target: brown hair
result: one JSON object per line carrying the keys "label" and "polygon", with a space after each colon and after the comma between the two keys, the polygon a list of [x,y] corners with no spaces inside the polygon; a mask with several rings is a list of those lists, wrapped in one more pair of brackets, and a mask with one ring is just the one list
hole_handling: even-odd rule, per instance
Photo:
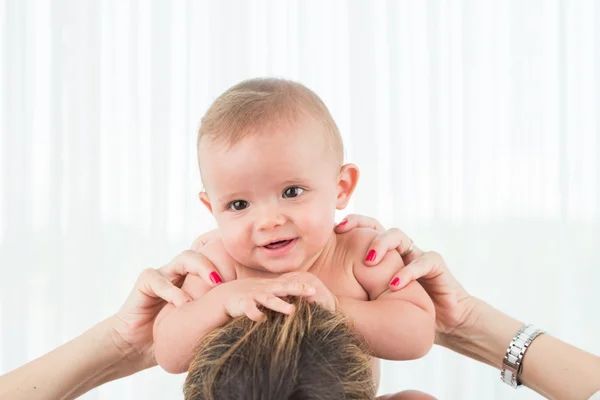
{"label": "brown hair", "polygon": [[202,118],[197,140],[197,149],[203,138],[220,141],[230,146],[235,144],[248,134],[253,133],[269,124],[285,121],[292,123],[297,121],[301,115],[310,117],[325,127],[331,149],[335,152],[340,164],[343,160],[343,143],[337,126],[327,107],[319,97],[311,90],[299,83],[279,78],[256,78],[243,81],[228,89],[215,100]]}
{"label": "brown hair", "polygon": [[206,336],[202,339],[184,385],[185,400],[231,400],[235,399],[258,400],[331,400],[344,399],[367,400],[374,399],[376,390],[372,374],[370,359],[365,343],[358,338],[347,317],[338,312],[332,313],[319,306],[297,298],[289,298],[290,302],[296,306],[293,315],[287,315],[263,309],[267,317],[264,323],[256,323],[245,317],[237,318]]}

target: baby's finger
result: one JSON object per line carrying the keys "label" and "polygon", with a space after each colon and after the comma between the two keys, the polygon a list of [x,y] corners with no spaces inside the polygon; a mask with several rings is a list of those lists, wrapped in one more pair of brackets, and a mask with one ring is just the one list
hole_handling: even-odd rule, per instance
{"label": "baby's finger", "polygon": [[269,288],[269,292],[276,296],[310,296],[316,294],[316,288],[306,283],[293,279],[277,279]]}
{"label": "baby's finger", "polygon": [[336,305],[335,300],[326,298],[316,295],[314,296],[307,297],[307,301],[310,303],[314,303],[318,304],[325,309],[330,311],[333,312],[336,310]]}
{"label": "baby's finger", "polygon": [[171,281],[154,269],[148,269],[143,272],[138,281],[137,286],[139,290],[148,296],[162,299],[173,304],[178,307],[190,301],[191,299],[185,292],[171,283]]}
{"label": "baby's finger", "polygon": [[350,214],[344,218],[341,222],[337,224],[335,228],[335,232],[339,233],[343,233],[348,231],[357,227],[366,228],[371,228],[381,232],[385,230],[384,228],[376,219],[356,214]]}
{"label": "baby's finger", "polygon": [[176,257],[168,264],[160,268],[160,273],[167,277],[172,283],[178,283],[178,287],[183,282],[183,278],[188,274],[193,274],[198,276],[210,286],[213,287],[223,282],[221,277],[212,263],[203,255],[192,250],[186,250]]}
{"label": "baby's finger", "polygon": [[191,246],[191,250],[197,251],[210,241],[218,238],[219,236],[219,232],[217,228],[213,230],[205,233],[201,235],[195,239]]}
{"label": "baby's finger", "polygon": [[248,300],[245,305],[243,309],[243,313],[251,320],[256,322],[260,322],[264,321],[266,317],[263,312],[261,312],[258,308],[254,300]]}
{"label": "baby's finger", "polygon": [[256,302],[271,310],[285,314],[291,314],[294,310],[294,306],[290,304],[282,299],[270,293],[266,292],[259,292],[255,297]]}

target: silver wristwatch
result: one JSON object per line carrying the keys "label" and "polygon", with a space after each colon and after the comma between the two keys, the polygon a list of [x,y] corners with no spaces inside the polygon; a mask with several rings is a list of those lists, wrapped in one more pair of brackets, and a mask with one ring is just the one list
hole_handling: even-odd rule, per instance
{"label": "silver wristwatch", "polygon": [[510,343],[502,363],[501,377],[502,381],[514,388],[518,388],[521,384],[519,379],[522,369],[522,364],[524,355],[532,341],[544,332],[532,325],[525,325],[519,330]]}

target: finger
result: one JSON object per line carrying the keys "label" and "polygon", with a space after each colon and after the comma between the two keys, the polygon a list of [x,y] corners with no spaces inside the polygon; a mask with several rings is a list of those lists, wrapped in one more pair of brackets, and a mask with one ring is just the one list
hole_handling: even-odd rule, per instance
{"label": "finger", "polygon": [[366,228],[371,228],[380,232],[383,232],[385,229],[376,219],[356,214],[350,214],[339,223],[335,228],[335,232],[339,233],[343,233],[348,231],[357,227]]}
{"label": "finger", "polygon": [[[402,242],[402,246],[398,246],[396,250],[399,252],[406,266],[425,254],[415,243],[414,246],[412,239],[409,243]],[[410,248],[412,244],[412,251],[408,252]]]}
{"label": "finger", "polygon": [[169,279],[172,283],[178,283],[178,287],[183,280],[182,278],[189,274],[193,274],[198,276],[210,286],[213,287],[223,282],[222,278],[210,260],[200,253],[190,250],[186,250],[176,257],[168,264],[160,268],[159,272]]}
{"label": "finger", "polygon": [[411,262],[422,255],[424,253],[417,247],[414,245],[410,253],[406,254],[406,253],[413,243],[409,236],[399,229],[395,228],[391,228],[375,237],[365,255],[365,264],[371,266],[377,265],[383,258],[387,252],[395,249],[400,255],[405,254],[403,258],[404,263],[407,264]]}
{"label": "finger", "polygon": [[162,299],[173,304],[178,307],[192,300],[185,292],[171,283],[169,279],[162,275],[157,270],[149,269],[142,273],[136,287],[143,293],[148,296]]}
{"label": "finger", "polygon": [[266,318],[265,314],[259,310],[255,302],[256,301],[253,301],[249,300],[245,302],[245,305],[243,309],[243,313],[250,319],[253,321],[258,322],[263,322]]}
{"label": "finger", "polygon": [[335,300],[328,301],[328,299],[326,299],[316,296],[309,296],[311,297],[307,297],[307,302],[319,304],[320,306],[329,311],[334,312],[336,309],[336,305]]}
{"label": "finger", "polygon": [[316,292],[316,288],[306,283],[297,280],[291,279],[277,279],[269,288],[269,292],[276,296],[302,296],[304,297],[314,295]]}
{"label": "finger", "polygon": [[390,289],[393,291],[400,290],[414,280],[429,276],[437,271],[440,265],[441,259],[437,253],[429,252],[424,254],[420,257],[400,270],[392,279],[390,282]]}
{"label": "finger", "polygon": [[295,307],[282,299],[270,293],[260,292],[255,297],[256,302],[271,310],[285,314],[291,314]]}
{"label": "finger", "polygon": [[219,232],[217,228],[213,230],[205,233],[201,235],[195,239],[191,246],[191,250],[197,251],[210,241],[218,238],[219,236]]}

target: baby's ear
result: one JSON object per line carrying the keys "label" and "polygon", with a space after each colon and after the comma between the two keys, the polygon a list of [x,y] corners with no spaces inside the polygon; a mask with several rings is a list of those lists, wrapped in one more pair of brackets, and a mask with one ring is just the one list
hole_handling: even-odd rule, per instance
{"label": "baby's ear", "polygon": [[336,208],[339,210],[344,209],[347,205],[356,187],[359,177],[359,170],[357,166],[353,164],[344,164],[341,168],[338,178],[337,186],[338,192],[336,203]]}
{"label": "baby's ear", "polygon": [[199,199],[204,206],[208,209],[211,214],[213,213],[212,204],[211,206],[210,200],[208,196],[205,191],[203,191],[199,193]]}

